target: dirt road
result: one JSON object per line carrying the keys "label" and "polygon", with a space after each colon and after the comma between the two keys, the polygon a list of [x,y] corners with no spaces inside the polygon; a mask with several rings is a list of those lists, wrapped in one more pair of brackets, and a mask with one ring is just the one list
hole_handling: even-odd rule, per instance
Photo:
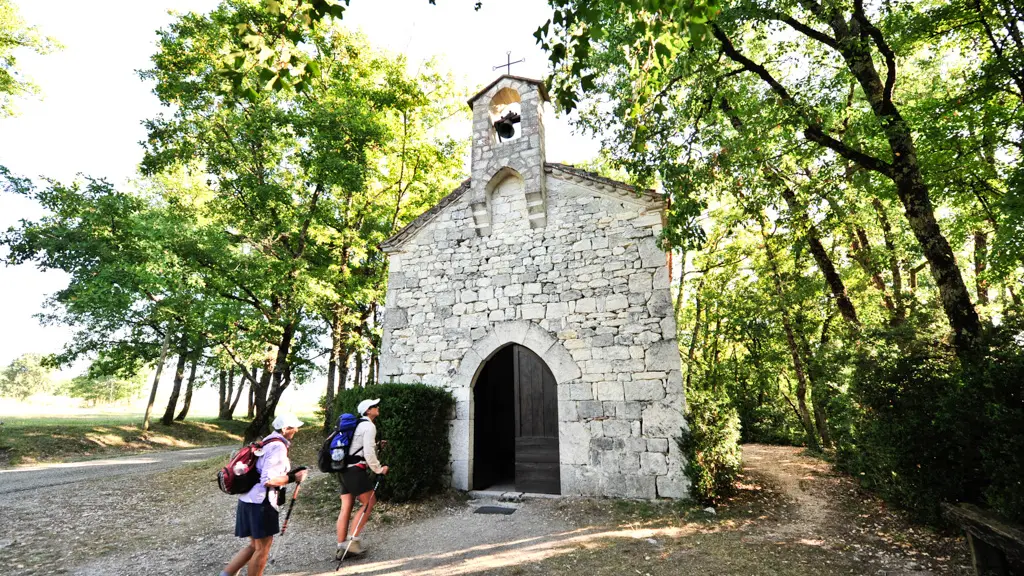
{"label": "dirt road", "polygon": [[0,469],[0,503],[6,498],[13,498],[19,492],[42,489],[92,480],[114,480],[121,476],[143,474],[149,475],[179,467],[186,464],[199,462],[217,456],[228,455],[237,445],[173,451],[156,452],[135,456],[94,460],[8,469]]}
{"label": "dirt road", "polygon": [[[340,573],[386,576],[576,574],[587,576],[658,576],[732,574],[743,575],[864,574],[918,576],[934,574],[969,575],[969,561],[962,541],[910,524],[872,497],[863,494],[849,478],[833,472],[827,464],[789,447],[745,446],[746,470],[737,496],[711,513],[678,504],[571,499],[526,501],[510,516],[473,514],[483,502],[451,500],[419,512],[395,505],[378,511],[365,537],[370,550],[366,557],[346,563]],[[212,480],[216,460],[150,476],[124,476],[115,481],[89,480],[47,490],[22,492],[0,506],[0,558],[12,568],[1,573],[22,576],[61,574],[80,576],[190,575],[215,574],[242,542],[232,536],[235,499],[218,493]],[[333,484],[322,479],[305,485],[287,534],[280,539],[268,575],[327,576],[334,574],[334,520],[338,506]]]}

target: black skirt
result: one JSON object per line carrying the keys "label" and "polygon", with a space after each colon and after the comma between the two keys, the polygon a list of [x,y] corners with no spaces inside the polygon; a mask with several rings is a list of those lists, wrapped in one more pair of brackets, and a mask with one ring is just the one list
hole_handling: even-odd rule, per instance
{"label": "black skirt", "polygon": [[341,494],[352,494],[358,496],[372,490],[368,469],[356,466],[352,466],[347,468],[337,475],[341,486]]}

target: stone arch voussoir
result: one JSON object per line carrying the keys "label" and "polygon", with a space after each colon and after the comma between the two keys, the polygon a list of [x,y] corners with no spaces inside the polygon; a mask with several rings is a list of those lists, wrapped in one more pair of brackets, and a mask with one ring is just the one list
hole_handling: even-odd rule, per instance
{"label": "stone arch voussoir", "polygon": [[580,379],[582,372],[568,351],[554,335],[533,322],[522,320],[494,323],[487,334],[476,342],[464,356],[452,383],[455,388],[465,387],[470,388],[475,385],[476,379],[484,365],[496,352],[506,345],[514,343],[527,347],[539,356],[547,365],[559,385]]}

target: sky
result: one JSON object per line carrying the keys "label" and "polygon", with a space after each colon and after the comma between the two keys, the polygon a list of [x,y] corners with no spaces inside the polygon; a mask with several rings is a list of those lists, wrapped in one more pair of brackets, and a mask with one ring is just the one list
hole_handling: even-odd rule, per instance
{"label": "sky", "polygon": [[[175,17],[168,13],[206,12],[218,5],[216,0],[48,0],[13,0],[24,20],[60,42],[64,49],[48,55],[20,54],[19,66],[41,88],[41,97],[18,102],[19,116],[0,120],[0,163],[18,175],[70,181],[81,173],[123,184],[134,175],[143,151],[137,143],[146,136],[141,121],[161,113],[161,105],[151,91],[153,86],[140,80],[136,71],[147,67],[155,46],[155,30],[167,26]],[[343,24],[363,31],[375,46],[406,55],[411,68],[435,56],[454,73],[457,80],[474,92],[504,72],[492,70],[494,65],[505,63],[508,50],[514,60],[525,58],[525,62],[512,67],[513,74],[541,79],[546,76],[547,60],[531,34],[551,16],[545,0],[484,0],[481,11],[473,11],[474,0],[440,0],[432,7],[427,0],[352,0]],[[42,310],[47,296],[67,285],[64,274],[22,266],[0,268],[0,367],[25,352],[49,353],[59,350],[71,333],[64,327],[40,326],[34,315]],[[591,158],[598,152],[594,139],[573,134],[569,122],[562,118],[546,118],[548,161],[573,163]],[[41,207],[24,199],[6,194],[0,195],[0,231],[22,220],[41,217]],[[464,137],[470,137],[468,121]]]}

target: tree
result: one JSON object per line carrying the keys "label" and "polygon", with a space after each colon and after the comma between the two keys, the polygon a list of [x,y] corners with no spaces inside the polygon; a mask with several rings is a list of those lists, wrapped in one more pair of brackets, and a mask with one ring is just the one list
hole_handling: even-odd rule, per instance
{"label": "tree", "polygon": [[[433,177],[430,161],[449,167],[451,146],[426,152],[421,131],[435,125],[426,89],[445,86],[446,77],[431,83],[407,77],[404,61],[373,52],[361,39],[327,23],[309,30],[305,39],[312,76],[305,77],[301,88],[242,63],[234,80],[226,78],[219,67],[221,55],[245,49],[235,27],[238,18],[272,21],[276,14],[244,2],[226,2],[208,15],[188,14],[160,33],[159,49],[144,77],[155,81],[155,93],[173,112],[146,122],[149,137],[142,170],[151,177],[169,170],[199,170],[208,175],[214,194],[189,201],[198,211],[196,234],[173,248],[203,285],[203,306],[218,312],[223,302],[235,306],[222,325],[202,332],[209,345],[223,351],[251,387],[255,414],[246,436],[253,437],[265,431],[284,390],[310,372],[317,349],[315,336],[326,328],[311,314],[330,318],[330,300],[367,301],[359,316],[374,305],[359,293],[364,285],[379,291],[384,259],[371,248],[421,203],[419,189],[449,182]],[[279,82],[283,88],[237,97],[232,86]],[[393,142],[406,145],[400,164],[388,159]],[[413,137],[395,138],[403,119]],[[257,375],[249,371],[254,364],[262,369]]]}
{"label": "tree", "polygon": [[145,384],[145,375],[141,374],[131,377],[126,377],[106,375],[93,377],[87,373],[73,378],[62,391],[66,395],[86,400],[94,404],[104,403],[108,404],[137,397],[141,392]]}
{"label": "tree", "polygon": [[0,0],[0,118],[13,115],[17,112],[14,105],[15,99],[38,92],[38,87],[30,81],[18,67],[17,51],[26,50],[40,54],[46,54],[60,47],[53,39],[42,35],[35,27],[27,26],[10,0]]}
{"label": "tree", "polygon": [[[619,136],[629,142],[629,150],[637,164],[664,135],[648,126],[647,117],[671,114],[679,107],[688,108],[692,118],[699,110],[717,107],[724,96],[738,108],[753,110],[753,101],[775,107],[756,115],[802,137],[825,162],[846,164],[888,189],[904,207],[904,215],[928,263],[951,328],[963,347],[970,347],[981,326],[952,249],[935,216],[933,184],[926,178],[913,123],[893,95],[899,66],[888,31],[899,13],[881,7],[882,22],[858,0],[850,7],[834,2],[783,2],[767,7],[755,2],[732,3],[706,24],[675,11],[681,4],[674,2],[645,6],[632,19],[626,3],[585,3],[568,0],[553,0],[556,10],[554,28],[538,31],[552,51],[552,61],[573,63],[556,68],[556,86],[568,87],[565,92],[595,90],[598,70],[628,92],[618,95],[618,109],[627,119]],[[777,63],[794,51],[808,64],[814,63],[814,74],[803,76]],[[658,32],[668,38],[650,50],[619,50],[618,45],[637,47]],[[675,34],[687,28],[702,41],[682,53],[683,40]],[[785,28],[797,41],[770,35]],[[649,20],[657,23],[636,28],[628,22]],[[573,52],[564,54],[566,43],[576,46]],[[751,106],[738,104],[743,99],[752,99]]]}
{"label": "tree", "polygon": [[0,396],[12,397],[23,400],[34,394],[48,392],[53,389],[53,383],[51,377],[51,370],[43,365],[43,355],[32,353],[26,353],[13,360],[3,371],[0,375]]}

